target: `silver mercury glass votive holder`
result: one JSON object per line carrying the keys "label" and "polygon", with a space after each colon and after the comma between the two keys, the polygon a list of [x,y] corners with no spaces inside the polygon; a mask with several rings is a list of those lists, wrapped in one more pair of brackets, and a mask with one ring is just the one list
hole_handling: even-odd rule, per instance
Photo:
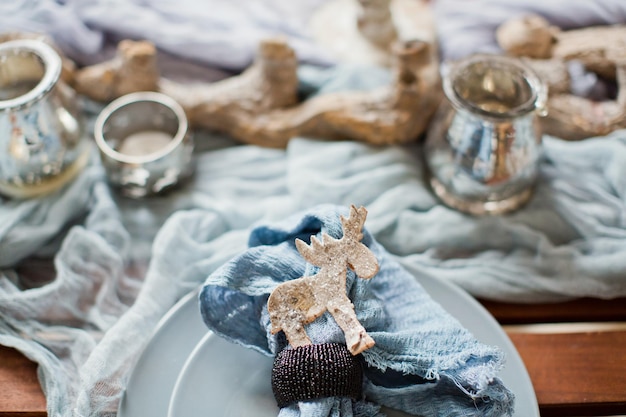
{"label": "silver mercury glass votive holder", "polygon": [[153,92],[139,92],[129,94],[114,100],[102,110],[95,122],[94,135],[109,182],[125,196],[138,198],[161,193],[173,187],[193,173],[192,159],[193,143],[184,109],[174,100],[165,94]]}
{"label": "silver mercury glass votive holder", "polygon": [[75,92],[60,80],[62,65],[60,56],[52,47],[40,40],[24,40],[0,42],[0,193],[13,198],[26,198],[39,196],[56,190],[74,178],[88,162],[91,147],[89,139],[84,133],[81,114]]}
{"label": "silver mercury glass votive holder", "polygon": [[443,78],[443,87],[446,98],[430,126],[425,144],[424,153],[433,191],[445,204],[460,211],[476,215],[506,213],[521,207],[531,196],[537,178],[542,150],[542,134],[538,117],[546,115],[547,89],[535,72],[518,59],[503,56],[482,54],[469,57],[454,64]]}

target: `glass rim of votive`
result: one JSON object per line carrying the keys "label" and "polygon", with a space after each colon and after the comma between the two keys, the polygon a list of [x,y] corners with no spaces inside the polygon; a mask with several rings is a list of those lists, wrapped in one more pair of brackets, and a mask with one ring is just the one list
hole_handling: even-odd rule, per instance
{"label": "glass rim of votive", "polygon": [[[446,96],[457,109],[466,108],[477,114],[498,119],[503,118],[508,118],[527,114],[541,105],[541,92],[543,85],[535,70],[519,58],[489,53],[475,53],[454,63],[449,70],[448,76],[444,79],[443,88]],[[460,93],[458,84],[466,80],[467,75],[474,69],[483,70],[489,66],[498,70],[511,72],[511,78],[518,75],[529,90],[529,96],[506,111],[498,112],[493,112],[482,108],[466,98]]]}
{"label": "glass rim of votive", "polygon": [[42,68],[42,76],[31,89],[23,94],[4,100],[0,100],[0,111],[14,110],[29,105],[39,100],[50,92],[60,78],[62,66],[61,58],[58,54],[52,47],[41,40],[29,39],[18,39],[0,43],[0,56],[7,60],[20,56],[31,55],[35,59],[39,60]]}
{"label": "glass rim of votive", "polygon": [[[188,121],[183,108],[176,100],[162,93],[145,91],[147,92],[140,92],[130,93],[116,99],[107,105],[100,113],[95,121],[94,132],[94,136],[96,143],[102,152],[112,159],[122,163],[133,164],[142,164],[156,161],[168,155],[180,146],[188,132]],[[178,129],[168,144],[159,150],[141,156],[124,154],[111,147],[105,137],[104,128],[110,117],[127,106],[141,102],[154,103],[162,105],[173,113],[178,123]]]}

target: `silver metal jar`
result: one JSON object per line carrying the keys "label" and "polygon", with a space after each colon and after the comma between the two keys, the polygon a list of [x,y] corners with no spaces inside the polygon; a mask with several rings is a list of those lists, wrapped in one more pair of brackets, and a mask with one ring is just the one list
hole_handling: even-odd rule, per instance
{"label": "silver metal jar", "polygon": [[494,55],[474,55],[454,64],[443,78],[443,86],[446,97],[430,127],[427,136],[424,152],[433,191],[445,204],[458,210],[476,215],[505,213],[518,208],[530,198],[538,173],[538,167],[541,155],[541,134],[538,117],[546,114],[547,89],[533,70],[526,66],[518,59]]}
{"label": "silver metal jar", "polygon": [[113,101],[102,110],[95,122],[94,135],[110,183],[124,195],[137,198],[160,193],[170,189],[193,172],[192,158],[193,142],[184,110],[175,100],[165,94],[154,92],[138,92],[125,95]]}
{"label": "silver metal jar", "polygon": [[61,68],[61,58],[55,50],[43,41],[35,40],[15,40],[0,43],[0,193],[10,197],[23,198],[38,196],[55,190],[70,181],[88,162],[90,143],[83,133],[83,125],[75,92],[60,80]]}

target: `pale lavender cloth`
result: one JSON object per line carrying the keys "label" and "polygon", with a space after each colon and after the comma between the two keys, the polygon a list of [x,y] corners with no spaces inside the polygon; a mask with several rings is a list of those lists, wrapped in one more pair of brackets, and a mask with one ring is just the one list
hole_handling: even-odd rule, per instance
{"label": "pale lavender cloth", "polygon": [[324,0],[232,0],[228,1],[212,0],[177,0],[173,1],[143,0],[14,0],[0,2],[0,32],[15,30],[47,33],[72,58],[82,64],[99,62],[112,51],[107,50],[108,42],[124,39],[144,39],[152,41],[162,52],[177,57],[178,64],[182,58],[204,65],[235,71],[242,70],[250,64],[256,54],[259,40],[265,37],[279,35],[285,37],[296,51],[299,59],[304,62],[326,64],[332,61],[321,46],[315,44],[307,30],[307,22],[313,12]]}
{"label": "pale lavender cloth", "polygon": [[602,0],[598,1],[580,0],[433,0],[437,34],[443,59],[456,59],[477,52],[501,52],[495,40],[495,29],[509,18],[531,13],[540,14],[552,24],[563,29],[573,29],[596,25],[626,24],[626,3],[622,0]]}

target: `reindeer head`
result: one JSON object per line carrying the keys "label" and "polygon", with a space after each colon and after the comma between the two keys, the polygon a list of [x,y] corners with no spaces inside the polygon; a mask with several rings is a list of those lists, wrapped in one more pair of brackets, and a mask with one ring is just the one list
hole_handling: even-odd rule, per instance
{"label": "reindeer head", "polygon": [[370,279],[377,273],[379,268],[376,257],[361,241],[363,237],[362,230],[368,211],[363,207],[358,208],[351,206],[349,218],[340,217],[344,234],[341,239],[335,239],[323,232],[321,241],[312,235],[310,246],[300,239],[296,239],[296,246],[299,252],[308,262],[321,268],[334,266],[344,268],[346,264],[361,278]]}

